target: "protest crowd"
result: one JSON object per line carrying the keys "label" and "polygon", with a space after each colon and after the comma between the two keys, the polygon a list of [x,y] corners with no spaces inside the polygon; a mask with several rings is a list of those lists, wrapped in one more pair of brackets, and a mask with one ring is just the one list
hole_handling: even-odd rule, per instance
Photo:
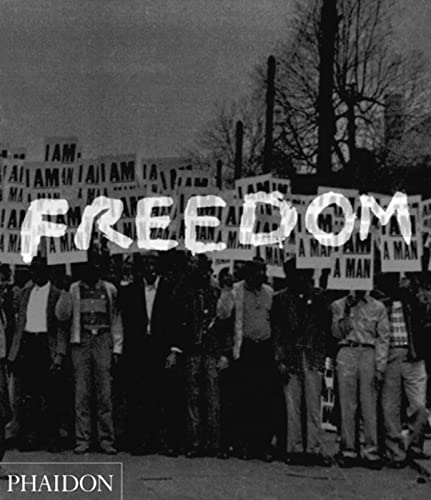
{"label": "protest crowd", "polygon": [[[335,459],[342,468],[361,464],[374,469],[405,466],[410,458],[425,458],[423,447],[427,426],[427,370],[430,366],[431,304],[431,274],[427,272],[413,274],[377,273],[373,292],[354,290],[347,292],[327,290],[323,272],[317,288],[313,270],[297,268],[294,257],[284,263],[285,280],[277,280],[277,292],[268,283],[265,260],[258,257],[242,263],[233,274],[225,267],[214,276],[210,259],[204,254],[193,256],[185,251],[173,250],[165,253],[145,252],[124,260],[121,268],[114,268],[112,260],[91,254],[77,277],[53,272],[40,257],[33,261],[25,278],[14,282],[9,265],[0,266],[1,296],[0,369],[0,456],[10,444],[24,451],[45,449],[55,453],[71,447],[77,455],[97,450],[112,455],[121,450],[138,456],[154,454],[253,458],[269,461],[276,459],[292,463],[330,465]],[[323,373],[329,358],[334,361],[336,398],[331,417],[338,431],[339,453],[333,458],[326,447],[321,412]]]}
{"label": "protest crowd", "polygon": [[[412,236],[409,245],[404,241],[394,215],[388,225],[373,222],[370,234],[362,241],[355,226],[351,239],[336,251],[317,242],[304,226],[305,210],[314,196],[292,193],[290,181],[267,174],[235,179],[235,190],[216,188],[207,172],[135,159],[127,156],[89,160],[49,157],[48,152],[58,150],[47,145],[45,162],[29,163],[20,158],[5,159],[2,174],[0,271],[0,459],[11,446],[24,451],[48,450],[54,453],[69,449],[80,455],[98,451],[114,456],[118,450],[140,456],[158,453],[173,456],[280,460],[295,464],[383,467],[404,467],[411,459],[426,458],[424,447],[431,401],[427,373],[431,368],[431,275],[427,240],[431,231],[431,200],[409,195]],[[121,200],[124,212],[115,229],[133,240],[137,203],[141,197],[170,194],[175,201],[168,230],[150,237],[184,241],[184,208],[188,198],[216,192],[227,204],[209,213],[220,221],[219,227],[196,228],[197,241],[227,242],[224,251],[192,254],[183,247],[161,252],[107,245],[96,229],[88,252],[76,248],[73,235],[87,208],[99,195]],[[283,244],[254,247],[240,243],[241,215],[245,194],[278,192],[298,208],[298,224]],[[66,235],[45,240],[31,266],[23,266],[20,251],[20,226],[30,201],[42,197],[69,200]],[[335,202],[318,217],[321,229],[335,234],[344,226],[344,213]],[[272,232],[280,223],[280,214],[269,206],[257,208],[256,233]],[[341,188],[346,204],[358,211],[359,190]],[[373,194],[380,206],[387,208],[392,198],[387,194]],[[328,445],[328,429],[336,436],[338,452]],[[338,191],[333,188],[318,186],[317,194]]]}

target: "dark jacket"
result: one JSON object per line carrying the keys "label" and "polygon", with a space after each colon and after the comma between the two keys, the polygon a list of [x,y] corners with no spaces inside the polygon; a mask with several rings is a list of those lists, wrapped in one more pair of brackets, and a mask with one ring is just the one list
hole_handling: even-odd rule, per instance
{"label": "dark jacket", "polygon": [[324,370],[325,358],[332,352],[333,342],[330,333],[330,316],[324,293],[318,289],[313,290],[310,299],[300,298],[298,294],[289,289],[285,289],[275,293],[272,314],[273,336],[274,349],[276,361],[284,363],[290,373],[299,373],[302,369],[302,354],[304,353],[310,367],[320,370]]}
{"label": "dark jacket", "polygon": [[175,303],[178,326],[175,346],[181,349],[185,354],[202,353],[214,356],[220,356],[226,352],[226,347],[228,332],[222,325],[217,325],[217,304],[220,293],[218,286],[212,282],[203,287],[194,287],[192,282],[185,281],[178,289],[176,294]]}
{"label": "dark jacket", "polygon": [[[430,336],[431,334],[431,309],[419,298],[417,294],[405,289],[399,299],[402,303],[404,319],[406,326],[408,337],[408,359],[412,361],[424,360],[431,346]],[[383,302],[387,309],[389,318],[392,305],[394,299],[386,295],[381,290],[375,290],[372,294],[375,298]]]}
{"label": "dark jacket", "polygon": [[[68,340],[68,334],[62,323],[56,318],[56,307],[61,295],[61,291],[51,284],[48,296],[47,311],[46,310],[47,317],[48,339],[51,358],[53,361],[57,354],[66,355]],[[10,362],[14,362],[18,357],[21,345],[22,338],[26,323],[27,308],[31,292],[34,285],[23,288],[21,292],[18,308],[16,327],[8,357]]]}
{"label": "dark jacket", "polygon": [[157,289],[154,301],[151,318],[151,339],[147,334],[148,320],[145,296],[145,286],[143,282],[132,283],[120,289],[119,300],[122,319],[124,336],[123,343],[123,362],[127,364],[128,361],[142,363],[142,354],[149,346],[149,341],[151,341],[153,347],[157,348],[161,355],[167,355],[171,346],[173,331],[175,327],[172,318],[173,305],[172,304],[172,288],[170,282],[165,278],[161,276]]}

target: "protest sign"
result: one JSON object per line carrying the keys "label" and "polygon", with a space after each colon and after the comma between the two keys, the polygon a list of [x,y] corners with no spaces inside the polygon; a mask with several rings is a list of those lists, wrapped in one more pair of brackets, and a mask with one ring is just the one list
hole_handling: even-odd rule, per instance
{"label": "protest sign", "polygon": [[9,203],[9,204],[0,206],[0,262],[12,265],[20,265],[24,263],[21,253],[21,235],[20,230],[26,214],[26,208],[20,204]]}
{"label": "protest sign", "polygon": [[[380,249],[381,265],[382,272],[417,272],[421,271],[422,265],[421,260],[423,251],[421,230],[420,213],[421,196],[409,196],[409,209],[412,234],[410,244],[407,244],[402,235],[400,229],[399,224],[395,216],[392,216],[387,225],[381,227]],[[388,197],[382,197],[380,201],[383,208],[387,208],[392,198]]]}
{"label": "protest sign", "polygon": [[243,209],[243,201],[236,198],[233,191],[224,191],[219,194],[226,201],[226,206],[222,211],[220,228],[216,233],[216,241],[223,241],[226,245],[226,249],[213,255],[220,259],[235,260],[249,260],[253,258],[255,254],[254,248],[249,245],[242,245],[239,240],[240,234],[240,226]]}
{"label": "protest sign", "polygon": [[28,170],[27,170],[23,159],[5,159],[2,163],[2,201],[6,203],[23,203],[27,201],[28,197],[28,192],[26,187],[28,182]]}
{"label": "protest sign", "polygon": [[82,216],[84,208],[80,205],[79,200],[70,200],[68,212],[64,215],[58,215],[54,218],[56,223],[63,224],[67,226],[66,234],[59,238],[49,238],[47,241],[47,261],[48,265],[66,264],[84,262],[87,260],[87,252],[77,248],[74,241],[76,230],[79,226],[82,220]]}
{"label": "protest sign", "polygon": [[271,174],[264,174],[256,176],[241,178],[235,180],[235,187],[237,198],[243,200],[246,194],[256,193],[261,192],[269,193],[272,189],[272,178]]}
{"label": "protest sign", "polygon": [[431,199],[429,199],[421,202],[420,207],[420,212],[422,224],[422,232],[427,235],[431,234]]}
{"label": "protest sign", "polygon": [[271,179],[271,191],[277,191],[281,193],[287,198],[287,196],[291,194],[291,183],[289,179],[281,179],[273,177]]}
{"label": "protest sign", "polygon": [[[335,188],[336,187],[318,186],[318,194],[320,195],[325,193],[332,192],[345,196],[349,201],[353,209],[353,213],[357,213],[360,205],[359,200],[359,192],[357,189]],[[323,214],[327,213],[329,210],[333,210],[334,216],[334,232],[338,232],[344,227],[345,221],[344,214],[342,208],[338,205],[334,203],[332,206],[323,211]]]}
{"label": "protest sign", "polygon": [[156,194],[157,193],[164,194],[172,192],[176,189],[178,172],[186,169],[189,163],[186,159],[180,158],[140,158],[139,163],[140,167],[137,172],[137,181],[139,186],[145,187],[148,193]]}
{"label": "protest sign", "polygon": [[370,233],[365,241],[361,241],[358,231],[355,231],[349,241],[341,248],[334,252],[332,262],[330,273],[328,277],[328,290],[364,290],[369,291],[373,289],[374,264],[374,250],[373,237]]}
{"label": "protest sign", "polygon": [[265,245],[267,246],[256,247],[256,256],[261,258],[265,260],[266,266],[266,273],[268,277],[273,278],[285,278],[284,267],[284,262],[291,256],[285,248],[284,246],[281,247],[277,245]]}
{"label": "protest sign", "polygon": [[47,261],[48,265],[69,264],[74,263],[87,262],[87,252],[82,250],[77,249],[74,241],[75,231],[67,230],[65,235],[59,238],[49,238],[47,241]]}
{"label": "protest sign", "polygon": [[[306,230],[305,221],[308,204],[311,200],[311,196],[296,200],[300,202],[297,207],[298,215],[298,220],[295,239],[296,265],[298,269],[317,269],[330,268],[332,261],[333,248],[325,246],[320,243]],[[336,219],[333,205],[321,213],[318,218],[319,228],[328,233],[336,232]]]}
{"label": "protest sign", "polygon": [[55,163],[72,164],[79,160],[81,156],[78,140],[76,137],[54,137],[45,139],[44,156],[44,161],[50,163]]}

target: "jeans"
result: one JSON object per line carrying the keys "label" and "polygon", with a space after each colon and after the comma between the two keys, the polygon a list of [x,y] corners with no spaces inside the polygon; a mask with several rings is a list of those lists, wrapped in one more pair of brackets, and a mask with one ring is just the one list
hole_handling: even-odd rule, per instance
{"label": "jeans", "polygon": [[74,368],[75,386],[75,422],[76,444],[90,445],[92,424],[91,413],[92,399],[95,399],[97,430],[99,444],[103,446],[113,445],[114,441],[114,435],[111,388],[112,335],[109,331],[95,335],[82,330],[81,335],[81,343],[72,345],[72,359]]}

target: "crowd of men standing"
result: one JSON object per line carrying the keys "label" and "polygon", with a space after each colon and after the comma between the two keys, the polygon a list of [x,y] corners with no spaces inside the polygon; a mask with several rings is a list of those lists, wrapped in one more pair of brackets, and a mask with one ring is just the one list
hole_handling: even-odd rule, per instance
{"label": "crowd of men standing", "polygon": [[[95,450],[114,455],[119,447],[135,455],[162,453],[172,455],[260,458],[268,462],[277,457],[292,463],[331,465],[321,425],[321,401],[323,373],[327,357],[336,360],[336,410],[340,447],[336,462],[344,468],[360,463],[374,469],[405,466],[410,458],[426,458],[423,447],[427,423],[427,363],[431,356],[431,284],[427,273],[417,279],[401,280],[398,274],[377,275],[375,292],[352,291],[337,295],[324,289],[324,278],[319,289],[314,286],[313,270],[297,270],[294,259],[285,263],[286,286],[275,292],[267,282],[265,262],[257,258],[244,264],[238,281],[224,268],[215,283],[210,260],[204,255],[194,257],[174,250],[161,255],[151,252],[138,256],[121,280],[107,279],[95,257],[90,258],[78,281],[56,283],[42,259],[33,260],[30,280],[19,289],[11,283],[8,266],[0,266],[1,305],[0,326],[0,459],[6,451],[5,425],[14,429],[20,451],[46,449],[58,453],[72,439],[76,455]],[[408,439],[403,432],[403,423],[410,425]]]}

